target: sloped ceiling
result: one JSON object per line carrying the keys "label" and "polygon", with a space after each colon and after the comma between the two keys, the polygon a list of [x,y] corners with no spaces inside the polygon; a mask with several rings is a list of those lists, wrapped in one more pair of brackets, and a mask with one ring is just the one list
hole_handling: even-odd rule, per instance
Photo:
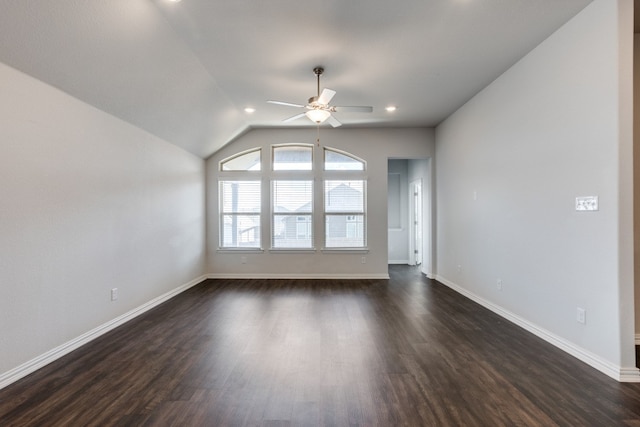
{"label": "sloped ceiling", "polygon": [[[303,104],[317,92],[312,68],[319,64],[326,68],[321,85],[336,90],[335,105],[373,105],[374,113],[335,113],[345,126],[435,126],[591,2],[591,0],[353,0],[233,0],[184,0],[175,3],[168,0],[4,0],[0,5],[0,61],[41,80],[191,152],[204,159],[250,127],[314,126],[306,117],[283,125],[282,120],[299,112],[294,108],[267,104],[265,100],[274,99]],[[399,108],[392,114],[383,107],[393,104]],[[243,111],[249,106],[257,109],[252,115]]]}

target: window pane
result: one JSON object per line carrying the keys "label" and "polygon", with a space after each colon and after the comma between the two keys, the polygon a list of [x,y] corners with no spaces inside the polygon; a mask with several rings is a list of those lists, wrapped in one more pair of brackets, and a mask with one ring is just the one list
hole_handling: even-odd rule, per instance
{"label": "window pane", "polygon": [[352,157],[329,149],[325,149],[324,152],[325,157],[324,160],[324,170],[364,170],[364,162]]}
{"label": "window pane", "polygon": [[365,231],[364,198],[365,180],[326,180],[324,188],[325,220],[325,247],[365,247]]}
{"label": "window pane", "polygon": [[225,214],[223,217],[223,229],[221,235],[221,247],[235,247],[260,248],[260,215],[232,214]]}
{"label": "window pane", "polygon": [[364,215],[327,215],[325,224],[326,236],[326,241],[325,243],[327,247],[364,247]]}
{"label": "window pane", "polygon": [[273,148],[273,170],[312,170],[312,156],[313,148],[309,146],[282,146]]}
{"label": "window pane", "polygon": [[364,212],[364,181],[360,180],[350,181],[334,180],[325,181],[324,196],[325,212],[353,212],[357,213]]}
{"label": "window pane", "polygon": [[275,214],[273,218],[273,227],[274,233],[271,245],[275,248],[313,248],[312,215],[305,215]]}
{"label": "window pane", "polygon": [[222,213],[231,213],[248,212],[259,213],[261,205],[261,181],[221,181],[222,209]]}
{"label": "window pane", "polygon": [[273,212],[279,213],[294,212],[301,212],[308,213],[312,212],[313,182],[309,181],[278,180],[273,182]]}
{"label": "window pane", "polygon": [[221,167],[222,171],[261,171],[261,150],[259,149],[228,159],[221,162]]}
{"label": "window pane", "polygon": [[220,233],[220,246],[234,248],[245,247],[258,248],[262,245],[260,237],[261,181],[220,181],[220,208],[221,212]]}
{"label": "window pane", "polygon": [[272,209],[273,213],[272,234],[272,248],[313,248],[313,181],[278,180],[272,182]]}

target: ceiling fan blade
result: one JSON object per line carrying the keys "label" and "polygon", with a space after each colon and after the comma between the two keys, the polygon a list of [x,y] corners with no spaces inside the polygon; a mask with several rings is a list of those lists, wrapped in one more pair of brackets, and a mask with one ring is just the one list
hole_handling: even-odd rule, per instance
{"label": "ceiling fan blade", "polygon": [[317,103],[325,105],[329,104],[331,100],[336,93],[336,91],[326,88],[325,88],[320,95],[317,100]]}
{"label": "ceiling fan blade", "polygon": [[343,124],[332,115],[326,120],[333,128],[338,127],[342,125]]}
{"label": "ceiling fan blade", "polygon": [[373,107],[369,106],[335,106],[334,109],[337,112],[371,112],[373,111]]}
{"label": "ceiling fan blade", "polygon": [[293,121],[305,116],[305,113],[301,113],[283,120],[284,123]]}
{"label": "ceiling fan blade", "polygon": [[302,108],[305,106],[303,105],[286,102],[269,100],[268,99],[267,103],[275,104],[279,105],[295,107]]}

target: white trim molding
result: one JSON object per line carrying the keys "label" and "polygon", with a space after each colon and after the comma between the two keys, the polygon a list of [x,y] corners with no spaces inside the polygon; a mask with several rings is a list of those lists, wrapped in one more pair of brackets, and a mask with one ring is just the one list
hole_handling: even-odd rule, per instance
{"label": "white trim molding", "polygon": [[[521,317],[495,304],[484,299],[439,275],[436,275],[436,280],[448,287],[497,314],[502,317],[553,345],[612,378],[620,382],[640,382],[640,370],[635,367],[624,367],[618,366],[588,351],[545,329],[540,327]],[[637,342],[638,336],[635,337]]]}
{"label": "white trim molding", "polygon": [[4,373],[0,374],[0,390],[13,383],[60,358],[108,332],[137,317],[155,307],[205,280],[207,276],[203,275],[166,293],[155,298],[89,331],[30,360]]}
{"label": "white trim molding", "polygon": [[209,279],[327,279],[350,280],[362,279],[389,280],[389,274],[338,274],[316,273],[283,274],[281,273],[257,273],[253,274],[235,273],[213,273],[206,276]]}

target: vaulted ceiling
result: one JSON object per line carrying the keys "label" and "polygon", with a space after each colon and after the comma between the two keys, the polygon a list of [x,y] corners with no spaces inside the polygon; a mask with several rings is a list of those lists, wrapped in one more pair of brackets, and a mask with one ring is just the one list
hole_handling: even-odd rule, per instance
{"label": "vaulted ceiling", "polygon": [[[591,2],[587,0],[309,0],[183,0],[175,3],[168,0],[4,0],[0,5],[0,61],[56,87],[69,94],[204,158],[252,127],[315,126],[306,118],[283,124],[282,120],[299,112],[295,108],[265,103],[271,99],[303,104],[317,92],[313,66],[325,66],[322,85],[338,91],[333,103],[340,105],[372,105],[374,113],[335,113],[344,126],[435,126]],[[398,107],[392,114],[384,110],[390,104]],[[245,113],[245,106],[257,109],[253,114]]]}

